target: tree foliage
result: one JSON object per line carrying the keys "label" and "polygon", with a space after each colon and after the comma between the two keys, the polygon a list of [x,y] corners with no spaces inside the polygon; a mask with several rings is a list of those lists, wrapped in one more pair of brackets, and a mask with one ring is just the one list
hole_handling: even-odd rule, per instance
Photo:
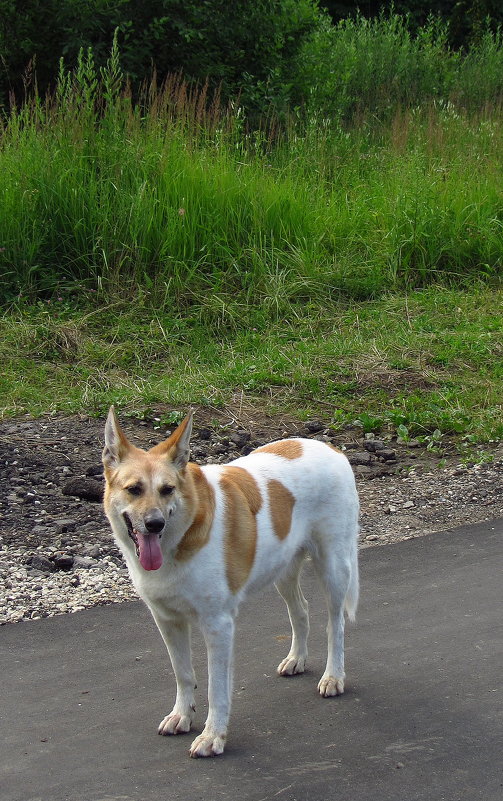
{"label": "tree foliage", "polygon": [[34,0],[0,0],[0,51],[2,62],[0,90],[4,96],[9,89],[19,94],[28,62],[34,62],[40,91],[45,91],[57,75],[59,58],[63,55],[69,68],[76,65],[79,51],[91,47],[97,64],[102,66],[110,50],[114,33],[117,29],[122,68],[135,85],[148,78],[154,67],[161,81],[168,73],[182,71],[187,78],[219,84],[225,97],[240,93],[248,106],[263,105],[271,92],[277,96],[288,91],[288,67],[305,37],[318,25],[321,15],[316,0],[209,0]]}
{"label": "tree foliage", "polygon": [[[364,38],[370,30],[371,46],[379,48],[381,39],[400,41],[399,50],[425,54],[424,39],[430,37],[429,54],[465,46],[468,52],[480,47],[487,53],[487,35],[500,42],[499,23],[503,24],[503,7],[500,0],[396,0],[392,4],[371,0],[223,0],[0,0],[0,106],[8,103],[9,93],[20,103],[36,82],[39,96],[55,86],[61,56],[70,70],[79,64],[79,54],[91,51],[98,70],[106,64],[115,34],[118,42],[121,70],[128,76],[134,92],[155,73],[161,83],[169,74],[180,73],[189,81],[204,83],[218,89],[225,100],[239,96],[248,113],[264,113],[272,104],[277,112],[293,104],[303,104],[312,93],[338,96],[342,68],[353,71],[350,37],[361,52]],[[421,95],[420,87],[425,84],[424,71],[432,72],[432,60],[423,68],[418,61],[417,96]],[[392,74],[395,56],[390,49],[381,55],[374,53],[377,66],[391,53],[387,68]],[[374,21],[390,20],[387,30],[375,38]],[[354,84],[358,95],[359,79],[352,73],[344,85]],[[435,30],[442,30],[442,38],[430,38]],[[345,88],[345,104],[354,104]],[[449,82],[437,82],[442,93]],[[419,45],[410,44],[411,39],[419,40]],[[350,28],[356,19],[358,30]],[[366,31],[362,21],[371,25]]]}

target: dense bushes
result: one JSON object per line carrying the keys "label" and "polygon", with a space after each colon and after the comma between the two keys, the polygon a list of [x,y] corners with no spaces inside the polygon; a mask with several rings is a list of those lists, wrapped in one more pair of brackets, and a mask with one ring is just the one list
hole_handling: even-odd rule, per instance
{"label": "dense bushes", "polygon": [[293,84],[297,87],[298,97],[306,102],[309,113],[347,119],[359,112],[383,115],[393,114],[398,107],[412,107],[430,101],[454,102],[468,109],[483,108],[485,104],[498,105],[503,98],[503,38],[499,30],[494,33],[487,29],[466,53],[449,49],[447,25],[433,18],[412,37],[405,17],[397,15],[383,16],[368,20],[358,15],[333,26],[325,22],[305,41],[300,50]]}
{"label": "dense bushes", "polygon": [[[500,101],[503,91],[503,50],[497,12],[489,7],[494,0],[459,0],[447,21],[450,2],[439,0],[433,8],[440,16],[425,16],[425,3],[408,1],[412,15],[397,15],[394,11],[378,14],[379,3],[365,4],[368,19],[358,14],[356,4],[328,4],[335,19],[347,11],[347,16],[333,25],[327,12],[318,7],[316,0],[167,0],[25,0],[0,0],[0,107],[12,91],[19,102],[36,81],[41,96],[55,84],[60,56],[70,68],[76,67],[80,50],[92,48],[94,61],[99,68],[105,64],[116,31],[119,43],[121,68],[131,81],[133,92],[139,92],[142,82],[150,80],[154,69],[160,82],[169,74],[181,72],[186,80],[218,86],[224,100],[239,97],[239,104],[255,115],[269,111],[283,112],[292,104],[345,118],[361,108],[375,112],[434,99],[452,99],[468,107]],[[471,46],[462,50],[452,50],[453,23],[462,6],[476,21],[464,40]],[[479,15],[493,12],[492,23]]]}

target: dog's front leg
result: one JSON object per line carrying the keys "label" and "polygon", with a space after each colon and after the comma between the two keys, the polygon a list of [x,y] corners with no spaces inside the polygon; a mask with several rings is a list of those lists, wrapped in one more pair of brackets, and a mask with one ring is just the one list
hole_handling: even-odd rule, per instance
{"label": "dog's front leg", "polygon": [[201,626],[208,652],[208,691],[209,711],[203,732],[193,742],[190,749],[190,757],[207,757],[222,754],[224,750],[231,705],[232,685],[234,625],[234,619],[229,613],[211,621],[202,621]]}
{"label": "dog's front leg", "polygon": [[190,625],[187,620],[181,617],[171,617],[167,618],[151,610],[154,618],[168,650],[175,675],[177,687],[176,700],[172,711],[161,722],[158,729],[159,734],[163,735],[178,734],[189,732],[195,711],[194,692],[196,682],[191,660],[190,639]]}

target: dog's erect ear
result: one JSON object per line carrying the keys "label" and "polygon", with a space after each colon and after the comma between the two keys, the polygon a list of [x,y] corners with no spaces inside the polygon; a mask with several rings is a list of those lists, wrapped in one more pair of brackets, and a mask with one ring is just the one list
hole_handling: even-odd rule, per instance
{"label": "dog's erect ear", "polygon": [[151,449],[151,453],[167,456],[178,470],[183,470],[186,466],[189,460],[190,450],[190,440],[192,429],[192,421],[193,417],[192,412],[190,412],[168,439]]}
{"label": "dog's erect ear", "polygon": [[105,427],[105,446],[102,456],[102,460],[105,468],[113,468],[118,466],[120,462],[124,459],[131,447],[130,444],[120,426],[113,406],[111,405]]}

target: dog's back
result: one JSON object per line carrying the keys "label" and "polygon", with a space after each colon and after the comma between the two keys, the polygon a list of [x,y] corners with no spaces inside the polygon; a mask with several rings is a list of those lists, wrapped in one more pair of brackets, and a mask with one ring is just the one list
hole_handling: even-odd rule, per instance
{"label": "dog's back", "polygon": [[300,438],[276,441],[260,448],[226,465],[211,465],[201,468],[214,490],[218,505],[228,508],[232,506],[232,491],[249,506],[250,495],[253,494],[252,508],[256,518],[256,550],[246,589],[252,591],[271,582],[286,568],[301,549],[308,551],[313,557],[331,555],[350,564],[353,581],[351,585],[351,603],[348,595],[348,612],[353,617],[357,599],[357,578],[356,547],[359,506],[353,472],[344,454],[322,442]]}

